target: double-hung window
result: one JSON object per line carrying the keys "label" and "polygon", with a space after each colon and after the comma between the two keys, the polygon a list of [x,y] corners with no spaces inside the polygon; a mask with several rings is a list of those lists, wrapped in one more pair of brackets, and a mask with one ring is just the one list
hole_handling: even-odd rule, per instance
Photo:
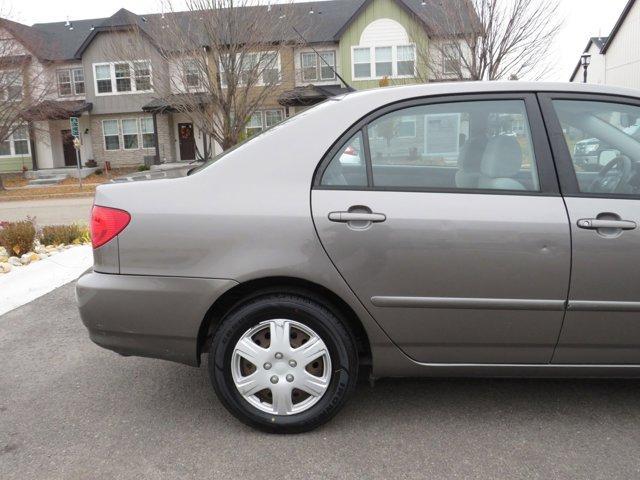
{"label": "double-hung window", "polygon": [[73,69],[63,69],[57,71],[58,91],[60,96],[84,95],[85,91],[84,73],[82,68],[75,68]]}
{"label": "double-hung window", "polygon": [[111,71],[111,67],[108,63],[104,65],[95,65],[94,67],[96,83],[96,92],[99,94],[111,93],[113,91],[112,86]]}
{"label": "double-hung window", "polygon": [[256,111],[251,115],[250,119],[245,128],[248,137],[256,134],[281,122],[284,117],[284,113],[282,109],[269,109],[263,110]]}
{"label": "double-hung window", "polygon": [[121,94],[152,91],[152,76],[151,65],[149,61],[120,62],[99,64],[94,64],[94,73],[96,84],[96,91],[98,95],[104,94],[123,93]]}
{"label": "double-hung window", "polygon": [[139,61],[133,63],[133,66],[135,78],[135,89],[138,91],[148,91],[152,89],[151,80],[151,69],[149,61]]}
{"label": "double-hung window", "polygon": [[315,52],[303,52],[301,55],[301,63],[302,81],[306,82],[315,81],[323,81],[335,79],[335,51],[325,51],[318,54]]}
{"label": "double-hung window", "polygon": [[119,124],[118,120],[103,120],[102,123],[104,140],[105,150],[109,151],[114,150],[120,150],[120,145]]}
{"label": "double-hung window", "polygon": [[9,137],[0,143],[0,156],[7,156],[30,155],[28,128],[24,125],[16,128]]}
{"label": "double-hung window", "polygon": [[201,85],[201,76],[199,67],[198,62],[194,59],[187,59],[183,61],[183,65],[184,83],[187,88],[199,88]]}
{"label": "double-hung window", "polygon": [[123,119],[122,124],[123,146],[125,150],[139,149],[139,127],[137,119]]}
{"label": "double-hung window", "polygon": [[353,48],[353,56],[354,78],[371,78],[371,50],[368,46],[364,48]]}
{"label": "double-hung window", "polygon": [[21,73],[17,71],[2,71],[0,74],[0,99],[11,101],[21,101],[23,94],[23,82]]}
{"label": "double-hung window", "polygon": [[147,149],[151,148],[155,148],[155,135],[153,119],[152,117],[144,117],[140,119],[141,124],[142,140],[142,144],[143,148]]}
{"label": "double-hung window", "polygon": [[445,44],[442,49],[442,53],[443,73],[446,75],[453,75],[459,72],[461,62],[460,53],[460,49],[458,45],[453,43]]}
{"label": "double-hung window", "polygon": [[415,45],[382,45],[370,47],[360,46],[353,48],[353,79],[380,79],[385,77],[392,78],[403,78],[415,76]]}
{"label": "double-hung window", "polygon": [[129,92],[132,90],[131,75],[131,69],[129,63],[117,63],[114,65],[116,84],[116,92]]}

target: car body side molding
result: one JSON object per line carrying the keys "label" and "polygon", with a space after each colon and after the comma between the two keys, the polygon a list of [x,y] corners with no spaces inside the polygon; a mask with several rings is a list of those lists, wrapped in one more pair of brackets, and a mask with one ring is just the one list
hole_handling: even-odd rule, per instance
{"label": "car body side molding", "polygon": [[566,300],[511,299],[489,298],[434,297],[385,296],[373,296],[370,301],[377,307],[414,308],[438,308],[471,309],[510,310],[529,310],[560,311],[565,309]]}

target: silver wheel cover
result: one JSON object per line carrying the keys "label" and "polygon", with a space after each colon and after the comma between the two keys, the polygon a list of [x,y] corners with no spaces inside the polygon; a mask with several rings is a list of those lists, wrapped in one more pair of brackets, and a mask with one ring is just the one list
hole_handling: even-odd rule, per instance
{"label": "silver wheel cover", "polygon": [[[323,340],[310,328],[296,321],[284,319],[275,319],[262,322],[244,333],[235,345],[231,360],[231,372],[235,386],[244,399],[257,409],[274,415],[292,415],[306,411],[318,402],[326,392],[331,378],[331,360],[328,349]],[[296,347],[292,346],[292,339],[302,338],[302,344]],[[259,343],[266,344],[255,337],[268,338],[269,344],[262,347]]]}

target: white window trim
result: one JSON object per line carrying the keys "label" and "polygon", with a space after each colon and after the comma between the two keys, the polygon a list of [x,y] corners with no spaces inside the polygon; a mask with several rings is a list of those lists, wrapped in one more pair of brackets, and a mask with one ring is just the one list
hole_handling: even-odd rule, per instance
{"label": "white window trim", "polygon": [[[144,119],[151,119],[154,117],[148,117],[144,116],[142,117],[131,117],[115,119],[107,119],[101,120],[103,147],[105,152],[127,151],[129,152],[139,150],[150,150],[155,149],[155,145],[148,147],[143,147],[143,134],[151,134],[156,135],[155,127],[152,123],[153,132],[144,132],[142,127]],[[138,128],[137,137],[138,135],[138,148],[124,148],[124,132],[122,122],[127,120],[135,120]],[[104,122],[117,121],[118,131],[119,148],[116,150],[107,150],[106,145],[106,136],[104,132]],[[108,135],[112,137],[117,135]]]}
{"label": "white window trim", "polygon": [[[139,118],[132,117],[128,118],[123,118],[118,120],[122,139],[122,150],[127,151],[133,151],[141,149],[141,127]],[[124,135],[134,135],[132,134],[124,134],[123,122],[130,121],[135,122],[137,130],[136,136],[137,138],[137,148],[125,148]]]}
{"label": "white window trim", "polygon": [[[337,62],[337,54],[335,49],[325,49],[323,50],[312,51],[314,50],[300,52],[300,76],[301,82],[326,82],[336,80]],[[316,79],[304,79],[304,68],[303,55],[314,55],[316,60]],[[332,76],[327,78],[322,78],[321,71],[322,73],[322,67],[328,68],[327,66],[321,58],[321,54],[333,54]]]}
{"label": "white window trim", "polygon": [[[382,80],[385,76],[375,76],[375,66],[376,62],[375,53],[375,48],[392,47],[392,75],[387,77],[390,79],[400,79],[415,78],[417,75],[416,48],[416,44],[412,43],[397,45],[386,45],[382,44],[378,45],[364,46],[357,45],[351,46],[351,67],[352,81]],[[414,53],[414,70],[413,75],[398,75],[397,70],[397,65],[398,61],[397,54],[397,48],[409,46],[413,47]],[[355,77],[355,58],[354,53],[355,49],[369,49],[370,56],[371,76],[367,77]]]}
{"label": "white window trim", "polygon": [[[283,73],[282,70],[280,52],[275,50],[264,50],[266,51],[250,52],[245,53],[245,55],[249,53],[266,54],[276,54],[277,58],[276,62],[279,76],[279,81],[274,85],[278,85],[282,84],[282,77]],[[222,88],[227,88],[226,80],[224,82],[223,66],[221,61],[218,67],[220,78],[220,84]],[[261,74],[261,78],[256,82],[254,86],[265,86],[262,75]],[[244,82],[240,81],[238,85],[243,86]],[[236,54],[236,58],[241,55],[242,54]]]}
{"label": "white window trim", "polygon": [[413,116],[408,116],[403,118],[400,123],[412,123],[413,125],[413,134],[411,135],[398,135],[397,139],[398,138],[404,138],[402,139],[411,138],[416,138],[417,134],[417,118],[414,114]]}
{"label": "white window trim", "polygon": [[[181,66],[183,78],[184,79],[183,84],[185,90],[190,91],[196,91],[203,87],[203,80],[202,75],[198,67],[197,59],[191,58],[183,58],[181,61]],[[190,61],[191,62],[195,63],[196,76],[198,81],[196,85],[188,85],[188,78],[190,74],[188,74],[187,65]]]}
{"label": "white window trim", "polygon": [[[121,127],[119,119],[105,119],[101,121],[101,123],[103,144],[103,148],[105,152],[114,152],[118,151],[123,150],[123,146],[121,132]],[[105,122],[112,122],[115,121],[117,126],[118,132],[116,135],[106,135],[104,127]],[[118,136],[119,145],[119,149],[107,149],[106,140],[106,136]]]}
{"label": "white window trim", "polygon": [[[29,138],[28,129],[27,132],[27,139],[15,139],[13,132],[5,141],[9,142],[10,149],[10,153],[7,155],[0,155],[0,159],[3,159],[15,157],[24,157],[31,156],[31,143]],[[15,141],[27,141],[27,154],[20,153],[16,153],[15,148]],[[27,125],[21,125],[27,128]]]}
{"label": "white window trim", "polygon": [[[148,150],[155,149],[155,137],[156,133],[155,130],[155,126],[153,122],[153,117],[139,117],[139,121],[140,143],[139,144],[141,149]],[[150,147],[144,147],[144,134],[150,134],[154,136],[154,144]],[[147,119],[152,120],[152,132],[143,132],[143,122]]]}
{"label": "white window trim", "polygon": [[[81,70],[83,71],[83,79],[84,77],[84,71],[83,67],[69,67],[67,68],[62,68],[56,69],[56,79],[58,90],[58,95],[61,97],[86,96],[86,79],[82,82],[85,86],[85,93],[77,93],[76,82],[73,73],[74,71]],[[59,72],[68,72],[69,75],[72,92],[68,94],[62,94],[60,88],[60,83],[58,75]]]}
{"label": "white window trim", "polygon": [[20,97],[13,99],[9,99],[6,91],[8,87],[18,87],[18,81],[10,85],[6,85],[0,84],[0,99],[3,99],[3,101],[12,101],[19,102],[23,100],[25,95],[24,86],[24,75],[22,71],[14,69],[3,70],[3,75],[16,74],[19,78],[19,85],[21,89]]}
{"label": "white window trim", "polygon": [[[103,96],[126,95],[145,93],[153,92],[153,67],[151,61],[146,59],[139,59],[141,60],[125,61],[105,62],[93,63],[92,66],[94,89],[95,96]],[[129,64],[131,77],[131,91],[121,92],[117,91],[116,85],[115,68],[115,64],[121,64],[125,63]],[[149,67],[151,89],[146,90],[138,90],[135,78],[135,74],[134,63],[147,62]],[[96,75],[96,71],[98,66],[109,66],[110,70],[110,78],[112,91],[102,93],[98,92],[98,80]],[[86,80],[85,82],[85,91],[86,89]]]}
{"label": "white window trim", "polygon": [[[260,133],[280,123],[286,119],[285,112],[284,108],[263,108],[265,109],[260,109],[253,112],[255,114],[259,113],[261,117],[261,128]],[[273,111],[277,111],[281,113],[281,121],[271,126],[267,126],[266,121],[266,112],[271,112]],[[256,129],[259,127],[250,127],[248,122],[244,129],[246,134],[248,129]]]}
{"label": "white window trim", "polygon": [[[455,43],[445,43],[442,48],[442,53],[448,48],[452,48],[456,50],[458,66],[461,66],[462,59],[460,55],[459,46]],[[447,60],[446,55],[442,54],[442,75],[453,75],[457,74],[457,70],[447,70]]]}

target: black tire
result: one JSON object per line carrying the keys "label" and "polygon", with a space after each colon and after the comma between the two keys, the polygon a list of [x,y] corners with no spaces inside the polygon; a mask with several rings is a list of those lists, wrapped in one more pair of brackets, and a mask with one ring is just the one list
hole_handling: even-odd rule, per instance
{"label": "black tire", "polygon": [[[316,428],[329,420],[341,409],[354,389],[358,375],[358,356],[353,336],[345,326],[331,311],[315,301],[298,294],[269,294],[251,300],[235,308],[223,319],[211,341],[208,362],[208,369],[211,381],[218,397],[224,406],[238,419],[249,426],[272,433],[297,433],[309,431]],[[325,343],[329,351],[332,367],[331,379],[327,390],[318,402],[303,412],[291,415],[276,415],[259,410],[245,400],[235,386],[231,372],[231,360],[234,348],[240,337],[248,330],[263,321],[275,318],[286,318],[302,323],[317,333]]]}

